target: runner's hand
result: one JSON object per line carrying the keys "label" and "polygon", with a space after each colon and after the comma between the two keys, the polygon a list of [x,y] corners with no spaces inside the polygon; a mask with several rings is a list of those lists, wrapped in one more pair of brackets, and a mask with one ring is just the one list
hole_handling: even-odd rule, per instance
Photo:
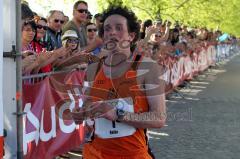
{"label": "runner's hand", "polygon": [[102,103],[97,104],[97,106],[94,106],[96,107],[92,110],[92,114],[94,115],[94,118],[104,118],[112,121],[116,121],[117,119],[116,108],[111,105],[104,102],[100,102]]}

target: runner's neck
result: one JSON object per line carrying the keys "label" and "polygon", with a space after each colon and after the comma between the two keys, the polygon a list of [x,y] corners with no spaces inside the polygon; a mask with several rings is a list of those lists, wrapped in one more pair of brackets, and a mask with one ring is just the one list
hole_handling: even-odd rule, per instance
{"label": "runner's neck", "polygon": [[106,77],[113,79],[121,77],[125,72],[131,68],[133,60],[132,61],[133,57],[133,54],[130,54],[132,55],[128,58],[124,60],[122,61],[124,62],[120,61],[120,62],[115,65],[117,66],[111,67],[113,66],[108,66],[108,64],[106,65],[105,63],[104,65],[105,61],[104,61],[103,65],[103,69],[102,67],[104,73]]}
{"label": "runner's neck", "polygon": [[108,67],[114,67],[121,66],[119,65],[126,63],[124,62],[128,62],[132,61],[133,54],[131,52],[131,54],[128,58],[124,57],[123,56],[123,55],[118,54],[110,56],[105,59],[104,58],[103,64]]}

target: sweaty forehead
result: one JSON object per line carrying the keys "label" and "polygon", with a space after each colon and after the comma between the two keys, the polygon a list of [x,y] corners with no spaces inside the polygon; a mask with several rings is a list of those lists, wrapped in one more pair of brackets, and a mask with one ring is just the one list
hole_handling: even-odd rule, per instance
{"label": "sweaty forehead", "polygon": [[127,19],[124,17],[120,15],[112,15],[108,17],[104,22],[104,26],[111,25],[109,26],[120,25],[127,25]]}

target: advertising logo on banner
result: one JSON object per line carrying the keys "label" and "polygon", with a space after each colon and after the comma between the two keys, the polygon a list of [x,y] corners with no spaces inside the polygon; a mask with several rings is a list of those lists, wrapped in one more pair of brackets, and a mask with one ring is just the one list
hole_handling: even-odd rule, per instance
{"label": "advertising logo on banner", "polygon": [[72,73],[64,74],[60,74],[52,75],[39,82],[35,84],[23,84],[23,111],[27,113],[23,117],[24,122],[23,137],[23,148],[25,159],[33,159],[52,158],[63,153],[67,152],[72,149],[77,148],[84,142],[84,127],[81,125],[76,125],[72,119],[70,112],[75,107],[79,107],[81,102],[82,96],[81,97],[82,91],[82,84],[84,73],[77,71]]}

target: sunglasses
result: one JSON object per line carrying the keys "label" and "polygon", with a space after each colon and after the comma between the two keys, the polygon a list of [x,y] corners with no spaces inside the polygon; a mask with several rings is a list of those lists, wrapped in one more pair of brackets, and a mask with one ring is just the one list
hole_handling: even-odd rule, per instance
{"label": "sunglasses", "polygon": [[96,29],[87,29],[88,32],[96,32],[98,30]]}
{"label": "sunglasses", "polygon": [[87,14],[88,12],[88,10],[86,9],[81,9],[77,10],[79,13],[83,13]]}
{"label": "sunglasses", "polygon": [[47,26],[37,25],[38,30],[39,29],[42,29],[47,30]]}
{"label": "sunglasses", "polygon": [[54,19],[55,24],[56,23],[59,23],[59,21],[62,25],[64,22],[64,20]]}
{"label": "sunglasses", "polygon": [[67,41],[68,43],[72,43],[76,44],[80,42],[79,41],[78,39],[68,39]]}
{"label": "sunglasses", "polygon": [[155,37],[161,37],[161,35],[157,34],[155,34]]}

